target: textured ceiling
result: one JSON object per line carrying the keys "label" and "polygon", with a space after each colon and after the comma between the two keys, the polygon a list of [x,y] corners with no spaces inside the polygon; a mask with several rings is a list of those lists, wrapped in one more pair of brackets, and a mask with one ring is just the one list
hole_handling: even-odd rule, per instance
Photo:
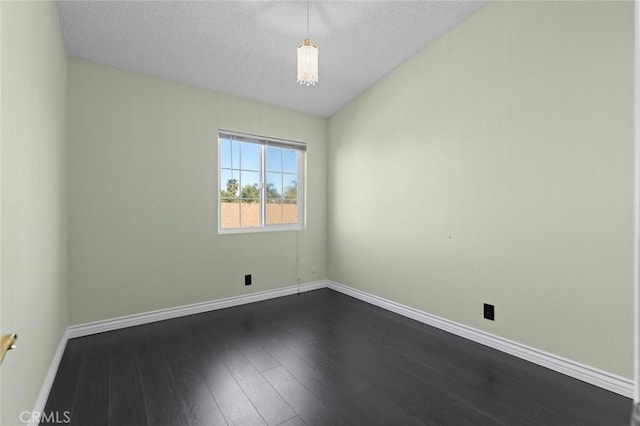
{"label": "textured ceiling", "polygon": [[69,55],[133,71],[139,72],[326,117],[331,115],[400,64],[484,5],[485,1],[310,1],[310,36],[320,51],[319,82],[316,87],[301,87],[296,82],[296,49],[306,35],[306,1],[57,1],[66,49]]}

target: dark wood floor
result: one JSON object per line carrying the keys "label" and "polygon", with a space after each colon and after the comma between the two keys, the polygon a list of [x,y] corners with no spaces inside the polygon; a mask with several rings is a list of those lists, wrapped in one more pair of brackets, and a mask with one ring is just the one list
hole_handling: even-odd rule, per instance
{"label": "dark wood floor", "polygon": [[378,424],[507,425],[629,425],[631,400],[329,290],[322,290],[70,340],[63,357],[45,412],[70,412],[72,425],[150,426],[211,425],[374,425]]}

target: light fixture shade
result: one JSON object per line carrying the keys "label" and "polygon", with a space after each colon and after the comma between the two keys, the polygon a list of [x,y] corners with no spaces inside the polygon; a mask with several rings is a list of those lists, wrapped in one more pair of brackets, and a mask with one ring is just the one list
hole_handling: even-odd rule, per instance
{"label": "light fixture shade", "polygon": [[297,82],[302,85],[309,86],[314,86],[319,82],[318,67],[318,48],[312,43],[310,39],[306,38],[303,42],[303,44],[297,47]]}

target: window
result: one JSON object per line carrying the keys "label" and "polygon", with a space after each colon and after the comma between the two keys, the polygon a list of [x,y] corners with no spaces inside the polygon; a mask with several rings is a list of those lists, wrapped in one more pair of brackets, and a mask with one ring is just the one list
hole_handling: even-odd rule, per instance
{"label": "window", "polygon": [[301,229],[303,224],[304,188],[303,180],[306,149],[306,145],[302,143],[260,137],[224,131],[220,131],[218,136],[219,172],[219,218],[218,229],[220,233],[248,232]]}

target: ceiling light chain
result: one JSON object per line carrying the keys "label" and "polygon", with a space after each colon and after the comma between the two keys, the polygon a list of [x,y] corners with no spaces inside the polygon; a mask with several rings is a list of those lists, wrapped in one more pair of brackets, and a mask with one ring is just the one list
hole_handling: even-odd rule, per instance
{"label": "ceiling light chain", "polygon": [[315,86],[318,82],[318,49],[309,38],[309,0],[307,0],[307,32],[306,37],[301,45],[298,46],[297,51],[297,82],[302,85],[309,86]]}

